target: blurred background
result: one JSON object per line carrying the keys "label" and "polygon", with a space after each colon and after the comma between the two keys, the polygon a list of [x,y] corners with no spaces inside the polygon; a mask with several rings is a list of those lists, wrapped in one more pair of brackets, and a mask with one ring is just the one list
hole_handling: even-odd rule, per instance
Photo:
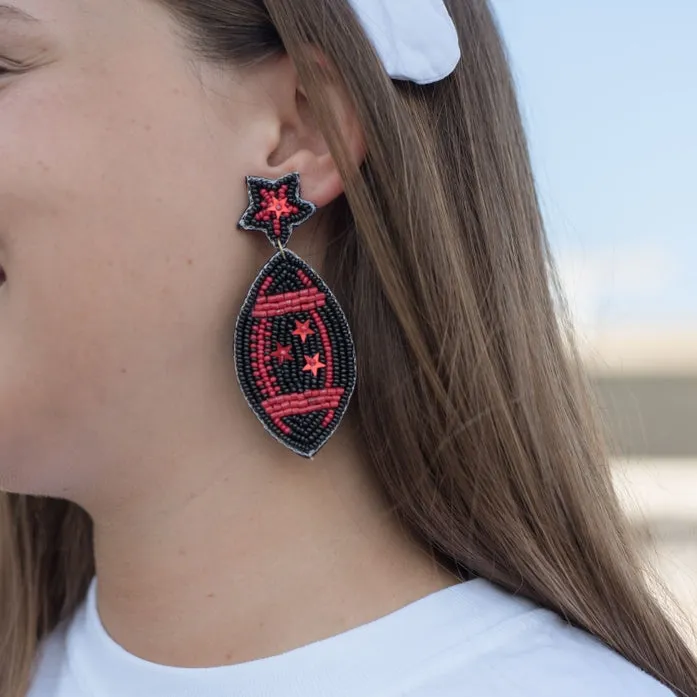
{"label": "blurred background", "polygon": [[[617,489],[634,524],[648,564],[656,570],[693,623],[697,624],[697,45],[697,3],[692,0],[573,0],[493,0],[510,52],[531,145],[531,149],[549,235],[577,330],[583,357],[597,394],[612,446],[612,461]],[[682,626],[697,650],[696,629]]]}

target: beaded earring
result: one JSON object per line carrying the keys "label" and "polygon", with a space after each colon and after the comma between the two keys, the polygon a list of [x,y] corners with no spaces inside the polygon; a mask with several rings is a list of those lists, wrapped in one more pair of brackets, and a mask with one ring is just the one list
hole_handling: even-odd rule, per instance
{"label": "beaded earring", "polygon": [[319,275],[304,261],[286,247],[294,229],[308,220],[316,211],[315,205],[301,198],[299,173],[292,173],[274,181],[258,177],[246,177],[249,205],[238,225],[245,230],[263,232],[278,251],[263,267],[249,291],[237,320],[235,332],[235,362],[238,381],[249,406],[269,433],[298,455],[309,458],[316,454],[337,429],[346,411],[356,383],[356,361],[354,345],[348,322],[337,300]]}

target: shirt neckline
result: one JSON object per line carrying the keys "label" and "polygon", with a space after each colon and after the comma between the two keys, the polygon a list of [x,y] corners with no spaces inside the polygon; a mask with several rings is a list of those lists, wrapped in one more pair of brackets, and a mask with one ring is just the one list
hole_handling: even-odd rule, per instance
{"label": "shirt neckline", "polygon": [[304,697],[349,697],[385,694],[410,671],[466,638],[484,621],[487,596],[504,593],[481,579],[468,580],[426,596],[387,615],[338,635],[274,656],[225,667],[189,669],[164,666],[146,661],[127,652],[110,637],[100,619],[97,608],[97,577],[91,583],[85,600],[68,627],[67,648],[70,670],[87,693],[96,697],[152,697],[159,695],[170,697],[230,697],[268,697],[272,695],[296,695]]}

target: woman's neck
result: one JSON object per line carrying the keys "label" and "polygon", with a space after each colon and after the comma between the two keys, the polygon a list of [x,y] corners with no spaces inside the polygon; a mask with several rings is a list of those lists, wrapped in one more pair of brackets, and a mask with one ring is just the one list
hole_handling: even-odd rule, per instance
{"label": "woman's neck", "polygon": [[151,662],[180,667],[206,667],[237,663],[273,655],[346,631],[457,582],[407,537],[380,498],[346,426],[313,461],[304,461],[265,443],[246,456],[226,457],[235,447],[222,441],[218,455],[213,448],[184,464],[169,462],[171,471],[190,474],[170,477],[165,485],[146,496],[141,490],[131,503],[106,511],[91,511],[95,522],[95,546],[98,580],[98,609],[108,633],[128,651]]}

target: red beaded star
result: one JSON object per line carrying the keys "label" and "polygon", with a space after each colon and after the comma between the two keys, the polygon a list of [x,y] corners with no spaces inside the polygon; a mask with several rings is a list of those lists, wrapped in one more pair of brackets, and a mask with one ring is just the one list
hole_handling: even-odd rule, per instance
{"label": "red beaded star", "polygon": [[314,357],[305,356],[306,364],[302,371],[307,372],[312,372],[314,377],[317,377],[319,370],[326,367],[326,365],[320,361],[320,354],[318,353],[313,356]]}
{"label": "red beaded star", "polygon": [[294,360],[292,354],[292,346],[282,346],[280,343],[276,342],[277,349],[269,355],[277,359],[279,365],[283,365],[286,361],[290,361]]}
{"label": "red beaded star", "polygon": [[315,334],[315,331],[309,328],[310,320],[303,322],[296,320],[296,329],[292,331],[292,335],[300,337],[303,344],[306,342],[307,337]]}

